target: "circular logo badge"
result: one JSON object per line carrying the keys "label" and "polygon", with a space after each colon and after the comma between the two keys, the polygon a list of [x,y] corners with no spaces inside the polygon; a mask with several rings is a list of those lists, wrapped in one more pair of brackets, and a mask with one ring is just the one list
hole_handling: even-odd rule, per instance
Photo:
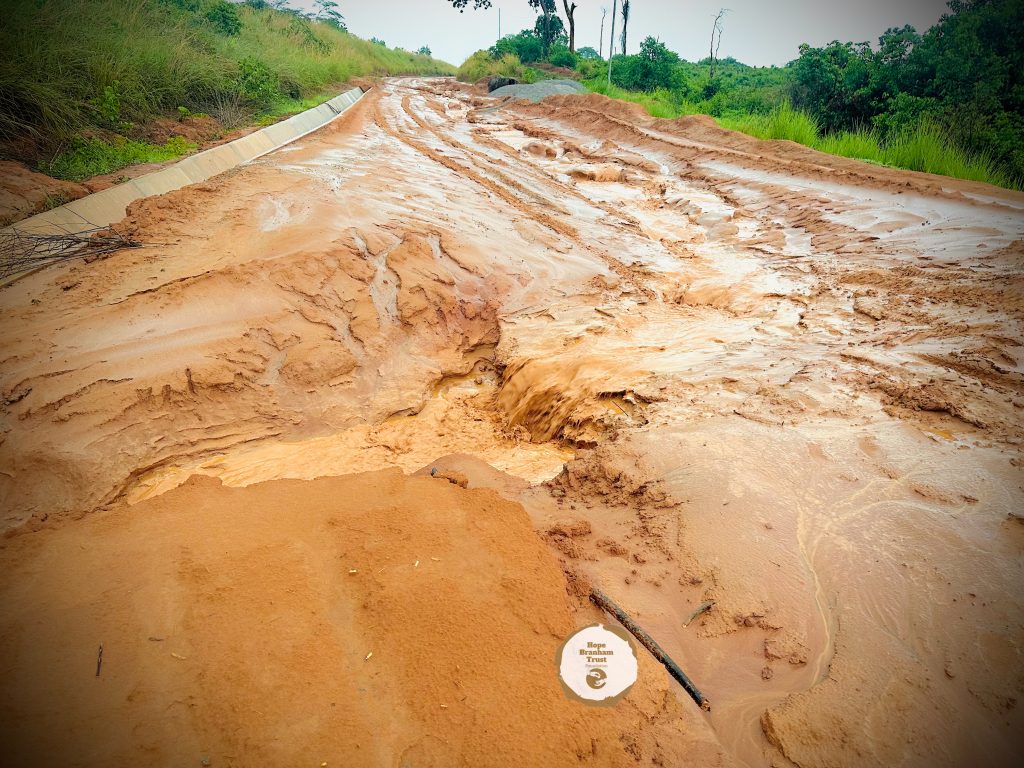
{"label": "circular logo badge", "polygon": [[562,646],[557,657],[560,678],[567,693],[570,697],[588,704],[613,704],[628,692],[638,677],[638,662],[632,639],[626,631],[619,628],[597,624],[581,629],[568,638]]}

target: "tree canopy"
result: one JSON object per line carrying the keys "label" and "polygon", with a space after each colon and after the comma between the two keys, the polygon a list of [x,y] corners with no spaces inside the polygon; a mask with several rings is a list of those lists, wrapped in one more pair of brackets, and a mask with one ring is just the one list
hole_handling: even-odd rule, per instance
{"label": "tree canopy", "polygon": [[671,88],[677,83],[676,68],[680,61],[679,56],[658,40],[649,36],[642,42],[639,53],[633,56],[618,57],[619,64],[612,72],[616,84],[631,90],[651,91],[660,88]]}
{"label": "tree canopy", "polygon": [[1020,36],[1024,26],[1024,4],[1019,0],[951,0],[949,13],[923,35],[910,26],[888,29],[880,36],[877,50],[867,43],[833,42],[821,49],[802,44],[799,58],[794,62],[791,95],[794,105],[811,112],[827,133],[870,126],[885,135],[894,135],[927,120],[934,122],[966,149],[987,152],[1017,176],[1024,179],[1024,50]]}

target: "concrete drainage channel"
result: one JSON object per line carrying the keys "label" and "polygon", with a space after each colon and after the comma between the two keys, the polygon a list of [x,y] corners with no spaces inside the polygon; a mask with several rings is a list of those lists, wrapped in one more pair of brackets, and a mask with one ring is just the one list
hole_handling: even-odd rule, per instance
{"label": "concrete drainage channel", "polygon": [[112,224],[124,218],[129,204],[142,198],[167,193],[210,178],[282,147],[330,123],[355,104],[365,93],[359,88],[354,88],[322,104],[239,139],[190,156],[171,166],[131,180],[13,224],[6,231],[14,231],[28,235],[65,235],[82,233]]}

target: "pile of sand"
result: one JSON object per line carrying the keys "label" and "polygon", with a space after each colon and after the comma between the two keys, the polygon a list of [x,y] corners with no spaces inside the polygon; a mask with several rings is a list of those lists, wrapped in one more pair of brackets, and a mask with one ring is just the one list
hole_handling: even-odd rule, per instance
{"label": "pile of sand", "polygon": [[[590,708],[569,700],[560,688],[553,660],[562,641],[578,627],[601,620],[595,609],[568,597],[565,577],[522,508],[489,490],[466,490],[444,479],[406,476],[396,470],[311,481],[276,481],[243,488],[224,488],[218,480],[194,478],[174,491],[133,507],[95,514],[45,535],[25,535],[9,540],[2,551],[0,708],[6,765],[420,766],[595,765],[681,764],[681,703],[669,692],[667,675],[647,656],[641,659],[641,680],[617,708]],[[101,643],[104,663],[97,677],[95,661]]]}

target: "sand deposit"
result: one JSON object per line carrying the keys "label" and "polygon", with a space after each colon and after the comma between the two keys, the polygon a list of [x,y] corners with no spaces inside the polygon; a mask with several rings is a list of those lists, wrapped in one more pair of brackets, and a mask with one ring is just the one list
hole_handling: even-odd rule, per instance
{"label": "sand deposit", "polygon": [[[875,166],[723,131],[706,118],[656,121],[637,107],[586,94],[503,102],[445,80],[389,80],[325,131],[209,182],[134,204],[122,226],[149,247],[35,273],[0,291],[5,343],[0,362],[0,568],[0,717],[10,765],[505,765],[900,766],[1017,765],[1023,744],[1024,510],[1024,194]],[[564,698],[554,674],[554,653],[567,634],[602,617],[584,598],[587,581],[596,582],[652,633],[713,701],[706,715],[645,655],[639,683],[615,709],[587,709]]]}

